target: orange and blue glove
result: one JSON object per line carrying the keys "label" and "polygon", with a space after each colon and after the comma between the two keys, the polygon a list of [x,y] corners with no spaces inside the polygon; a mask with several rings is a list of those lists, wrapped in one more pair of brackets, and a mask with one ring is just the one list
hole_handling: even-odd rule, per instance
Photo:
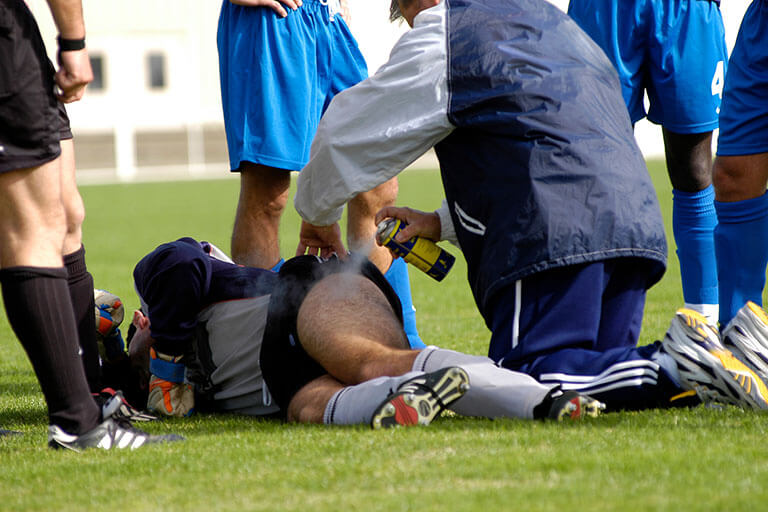
{"label": "orange and blue glove", "polygon": [[156,352],[155,348],[150,348],[150,373],[149,392],[147,407],[150,411],[168,416],[183,417],[190,416],[194,411],[194,390],[192,385],[185,380],[186,368],[182,362],[183,356],[171,356]]}

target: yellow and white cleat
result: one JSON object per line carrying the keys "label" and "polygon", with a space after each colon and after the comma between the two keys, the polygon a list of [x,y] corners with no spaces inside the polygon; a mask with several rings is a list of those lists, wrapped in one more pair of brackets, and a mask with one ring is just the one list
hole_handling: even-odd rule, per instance
{"label": "yellow and white cleat", "polygon": [[726,349],[721,340],[716,327],[709,324],[704,316],[697,312],[685,308],[678,310],[662,342],[664,350],[676,361],[683,386],[695,391],[704,402],[715,402],[736,405],[744,408],[759,409],[768,409],[768,389],[761,377]]}

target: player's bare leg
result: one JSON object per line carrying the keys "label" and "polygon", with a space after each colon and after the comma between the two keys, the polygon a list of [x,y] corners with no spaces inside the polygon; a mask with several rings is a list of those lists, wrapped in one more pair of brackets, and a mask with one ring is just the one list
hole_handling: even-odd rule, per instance
{"label": "player's bare leg", "polygon": [[66,232],[64,237],[63,250],[64,264],[68,272],[68,282],[75,320],[77,324],[79,344],[82,350],[82,358],[90,390],[95,393],[101,391],[102,387],[99,354],[95,331],[93,279],[86,266],[85,251],[82,242],[82,227],[85,217],[85,208],[76,184],[76,172],[74,144],[72,139],[60,140],[61,152],[61,197],[65,212]]}
{"label": "player's bare leg", "polygon": [[62,204],[59,177],[61,163],[59,158],[36,168],[26,169],[0,174],[0,268],[18,266],[62,267],[62,247],[66,230],[64,209]]}
{"label": "player's bare leg", "polygon": [[[500,368],[487,357],[469,355],[458,352],[430,347],[422,351],[408,349],[405,334],[383,293],[369,280],[357,274],[338,273],[328,276],[315,285],[306,296],[297,316],[297,328],[302,347],[338,381],[348,385],[368,386],[335,398],[337,410],[343,404],[345,413],[339,412],[339,416],[351,423],[348,405],[354,402],[356,410],[386,389],[388,383],[382,379],[402,377],[407,380],[426,372],[430,375],[457,366],[468,378],[468,391],[464,388],[465,397],[457,400],[450,408],[469,416],[531,418],[537,417],[537,409],[545,417],[552,413],[553,401],[558,399],[552,386],[544,386],[530,376]],[[596,401],[580,395],[566,398],[591,404]],[[367,421],[362,416],[354,416],[356,422]],[[390,390],[393,382],[399,386],[404,382],[389,381]],[[462,380],[451,377],[452,383]],[[580,413],[570,418],[582,418]],[[557,405],[565,408],[567,402]],[[585,409],[584,415],[593,415]]]}
{"label": "player's bare leg", "polygon": [[408,350],[408,342],[402,327],[385,297],[375,284],[368,279],[357,274],[341,273],[326,277],[314,286],[307,295],[297,315],[297,329],[304,348],[311,357],[317,361],[334,377],[345,384],[356,384],[376,377],[400,375],[410,371],[418,351]]}
{"label": "player's bare leg", "polygon": [[71,138],[60,142],[61,148],[61,197],[64,208],[66,223],[66,230],[63,247],[63,254],[69,254],[79,249],[82,243],[82,227],[85,217],[85,208],[76,184],[76,173],[74,144]]}
{"label": "player's bare leg", "polygon": [[49,410],[50,421],[71,433],[79,434],[93,429],[100,420],[100,412],[91,396],[78,352],[77,335],[62,257],[62,251],[66,230],[66,216],[62,198],[60,178],[62,162],[60,157],[38,167],[18,170],[0,174],[0,274],[8,319],[30,358],[44,394]]}
{"label": "player's bare leg", "polygon": [[287,420],[292,422],[313,423],[323,423],[323,419],[326,407],[331,397],[345,386],[329,375],[324,375],[310,382],[300,389],[290,402],[287,413]]}
{"label": "player's bare leg", "polygon": [[716,201],[731,202],[746,200],[760,197],[765,193],[768,180],[768,152],[759,154],[738,156],[719,156],[715,159],[713,179],[716,191]]}
{"label": "player's bare leg", "polygon": [[279,239],[278,235],[280,220],[288,200],[290,181],[290,171],[274,168],[243,161],[240,171],[240,192],[231,242],[231,256],[237,264],[270,269],[280,261]]}
{"label": "player's bare leg", "polygon": [[711,150],[712,132],[708,132],[693,134],[679,134],[663,128],[667,169],[672,186],[676,189],[686,192],[699,192],[712,184],[712,154]]}
{"label": "player's bare leg", "polygon": [[367,254],[369,260],[375,264],[384,275],[392,264],[392,254],[385,248],[377,245],[373,240],[376,232],[375,215],[382,207],[394,205],[397,197],[398,189],[397,178],[393,178],[388,181],[367,192],[361,193],[350,201],[348,207],[348,219],[347,232],[348,246],[350,250]]}
{"label": "player's bare leg", "polygon": [[394,205],[398,191],[398,183],[396,177],[367,192],[359,194],[348,203],[348,246],[350,250],[367,255],[370,260],[376,265],[391,285],[400,299],[402,306],[405,330],[412,348],[421,348],[425,346],[418,334],[407,266],[403,260],[393,258],[389,250],[376,244],[374,240],[376,231],[375,216],[378,211],[386,206]]}

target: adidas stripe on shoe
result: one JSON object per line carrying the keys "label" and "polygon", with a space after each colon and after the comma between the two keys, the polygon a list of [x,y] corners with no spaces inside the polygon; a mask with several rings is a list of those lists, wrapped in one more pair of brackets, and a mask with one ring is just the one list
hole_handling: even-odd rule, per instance
{"label": "adidas stripe on shoe", "polygon": [[92,430],[79,436],[70,434],[55,425],[49,425],[48,446],[55,449],[68,449],[78,452],[90,448],[111,449],[116,448],[133,450],[145,445],[183,440],[184,438],[175,434],[161,435],[152,435],[135,428],[126,421],[119,422],[110,418],[105,420]]}

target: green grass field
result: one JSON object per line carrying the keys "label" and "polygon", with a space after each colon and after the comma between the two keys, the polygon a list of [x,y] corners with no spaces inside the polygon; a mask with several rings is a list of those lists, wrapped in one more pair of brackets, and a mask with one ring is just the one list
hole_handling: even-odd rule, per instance
{"label": "green grass field", "polygon": [[[593,421],[566,425],[525,421],[443,418],[428,427],[374,432],[368,429],[284,424],[234,416],[204,416],[153,423],[145,428],[154,433],[176,432],[186,436],[187,442],[127,452],[62,453],[46,449],[46,408],[29,363],[2,314],[0,321],[0,427],[22,431],[23,435],[0,438],[0,511],[46,510],[476,510],[486,512],[501,510],[761,510],[768,497],[768,449],[763,444],[768,428],[768,416],[735,408],[652,411],[608,414]],[[89,266],[97,285],[121,296],[130,312],[139,305],[132,291],[131,272],[138,259],[160,243],[186,235],[210,241],[227,249],[239,184],[237,180],[82,187],[87,209],[85,239]],[[476,311],[465,278],[466,267],[460,257],[450,275],[440,284],[413,269],[411,275],[420,331],[426,342],[483,355],[489,334]],[[676,257],[672,254],[666,278],[649,292],[641,344],[662,337],[674,310],[682,304]],[[428,210],[439,206],[442,190],[437,172],[409,171],[401,176],[400,204]],[[671,215],[671,195],[662,164],[650,162],[666,219]],[[282,247],[286,257],[295,251],[298,216],[291,210],[284,217]]]}

